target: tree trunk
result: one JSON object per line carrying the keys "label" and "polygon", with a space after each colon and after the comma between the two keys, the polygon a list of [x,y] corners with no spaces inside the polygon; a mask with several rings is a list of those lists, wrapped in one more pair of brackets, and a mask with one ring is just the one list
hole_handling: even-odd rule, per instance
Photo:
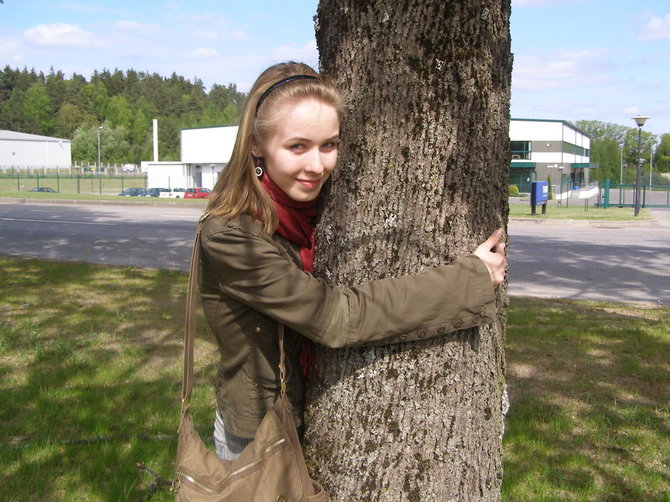
{"label": "tree trunk", "polygon": [[[327,0],[320,2],[316,27],[322,71],[334,77],[344,93],[349,110],[341,125],[340,159],[317,232],[317,273],[337,284],[348,284],[421,271],[468,254],[495,229],[507,225],[508,136],[511,65],[509,26],[510,0],[423,0],[419,2],[392,0]],[[372,348],[339,350],[317,349],[317,374],[309,390],[306,411],[306,454],[312,473],[323,482],[334,501],[398,501],[499,500],[502,475],[502,439],[504,412],[504,331],[506,316],[505,287],[498,288],[498,323],[427,341]]]}

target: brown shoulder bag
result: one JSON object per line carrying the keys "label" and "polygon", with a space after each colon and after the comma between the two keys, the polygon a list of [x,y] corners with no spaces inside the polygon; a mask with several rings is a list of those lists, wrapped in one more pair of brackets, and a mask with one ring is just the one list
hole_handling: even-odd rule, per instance
{"label": "brown shoulder bag", "polygon": [[206,213],[201,219],[197,229],[191,261],[187,297],[184,343],[184,366],[183,370],[181,420],[178,433],[175,488],[177,502],[289,502],[326,502],[329,498],[320,485],[309,477],[286,392],[283,340],[285,327],[279,323],[280,362],[279,367],[281,392],[273,408],[267,412],[255,434],[254,439],[243,451],[238,459],[233,461],[219,459],[203,442],[194,427],[189,410],[192,387],[195,331],[195,314],[197,279],[200,250],[200,237],[202,222],[208,217]]}

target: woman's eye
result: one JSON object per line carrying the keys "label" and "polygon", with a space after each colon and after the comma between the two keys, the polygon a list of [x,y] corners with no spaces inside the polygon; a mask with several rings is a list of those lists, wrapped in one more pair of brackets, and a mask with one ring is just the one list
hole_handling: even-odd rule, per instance
{"label": "woman's eye", "polygon": [[299,143],[297,144],[290,145],[289,149],[294,151],[298,151],[304,149],[304,145]]}

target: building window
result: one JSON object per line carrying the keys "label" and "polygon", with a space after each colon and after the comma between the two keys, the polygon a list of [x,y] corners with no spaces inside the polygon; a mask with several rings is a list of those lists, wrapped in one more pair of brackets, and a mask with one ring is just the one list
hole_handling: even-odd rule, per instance
{"label": "building window", "polygon": [[588,157],[590,152],[589,150],[584,148],[567,142],[563,142],[563,152],[566,153],[581,156]]}
{"label": "building window", "polygon": [[531,160],[531,141],[510,141],[510,148],[512,156],[512,159],[518,159]]}

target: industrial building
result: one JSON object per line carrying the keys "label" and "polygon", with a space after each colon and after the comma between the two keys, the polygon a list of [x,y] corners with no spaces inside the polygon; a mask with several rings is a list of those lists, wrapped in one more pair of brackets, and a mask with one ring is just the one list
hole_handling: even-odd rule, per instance
{"label": "industrial building", "polygon": [[[598,166],[590,162],[591,138],[568,122],[561,120],[523,119],[511,119],[509,131],[511,156],[510,171],[510,183],[518,186],[522,192],[528,192],[532,181],[550,180],[557,195],[589,184],[589,169]],[[223,126],[185,129],[181,131],[181,162],[142,162],[142,170],[148,172],[148,187],[183,188],[200,187],[213,188],[219,174],[225,167],[230,159],[238,130],[238,126]]]}
{"label": "industrial building", "polygon": [[147,172],[147,183],[148,187],[185,188],[202,187],[211,189],[215,184],[219,174],[225,167],[230,159],[238,130],[238,126],[222,126],[218,127],[210,127],[186,129],[181,130],[181,162],[142,162],[142,170]]}
{"label": "industrial building", "polygon": [[72,164],[71,149],[71,140],[4,130],[0,130],[0,169],[70,169]]}
{"label": "industrial building", "polygon": [[590,162],[591,138],[568,122],[560,120],[524,119],[512,119],[509,128],[511,159],[509,184],[518,186],[522,192],[529,192],[531,181],[546,181],[550,179],[555,193],[561,193],[589,184],[589,170],[598,166]]}

